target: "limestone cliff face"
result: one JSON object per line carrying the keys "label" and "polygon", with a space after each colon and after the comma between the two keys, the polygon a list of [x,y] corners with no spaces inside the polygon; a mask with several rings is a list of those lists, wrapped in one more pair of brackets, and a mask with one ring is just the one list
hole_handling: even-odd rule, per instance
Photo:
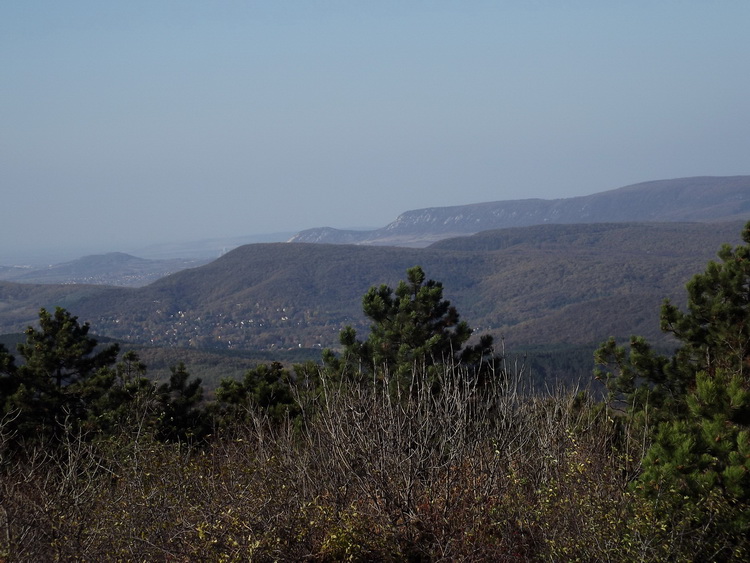
{"label": "limestone cliff face", "polygon": [[360,243],[370,236],[373,231],[353,231],[336,229],[328,227],[323,227],[305,230],[298,233],[287,242],[319,243],[340,244],[355,244]]}
{"label": "limestone cliff face", "polygon": [[485,230],[546,224],[565,224],[607,222],[704,222],[743,219],[750,219],[750,176],[698,177],[648,182],[586,196],[551,200],[533,199],[490,202],[458,206],[429,208],[407,211],[385,227],[371,231],[356,231],[321,228],[302,231],[293,237],[289,242],[302,242],[410,246],[419,247],[450,237],[473,234]]}

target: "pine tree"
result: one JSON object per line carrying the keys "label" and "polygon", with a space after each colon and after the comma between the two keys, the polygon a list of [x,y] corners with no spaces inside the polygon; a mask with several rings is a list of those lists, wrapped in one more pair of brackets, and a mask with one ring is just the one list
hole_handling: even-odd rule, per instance
{"label": "pine tree", "polygon": [[661,309],[661,329],[677,338],[680,344],[673,356],[657,355],[643,338],[632,337],[629,351],[610,340],[597,350],[598,376],[606,380],[612,401],[624,405],[630,422],[648,437],[650,445],[636,481],[636,488],[657,503],[664,514],[678,520],[682,529],[701,534],[699,559],[723,560],[750,555],[750,454],[750,221],[741,233],[745,244],[734,248],[724,244],[718,254],[721,262],[710,262],[704,272],[694,276],[687,285],[688,300],[686,313],[667,300]]}
{"label": "pine tree", "polygon": [[653,501],[662,513],[676,520],[677,527],[700,536],[699,560],[741,559],[750,555],[750,542],[747,537],[750,527],[750,391],[745,380],[738,374],[717,370],[713,375],[700,371],[696,376],[696,386],[687,393],[688,414],[656,425],[653,441],[643,461],[643,470],[636,482],[636,489]]}
{"label": "pine tree", "polygon": [[98,400],[106,392],[111,382],[107,371],[116,361],[119,350],[117,343],[100,348],[97,340],[89,335],[89,323],[80,324],[77,318],[59,306],[53,314],[42,308],[39,314],[39,329],[28,327],[26,331],[26,342],[17,346],[24,363],[13,370],[10,381],[5,384],[4,410],[17,414],[15,422],[20,437],[32,439],[58,433],[66,423],[78,427],[89,415],[92,402]]}
{"label": "pine tree", "polygon": [[17,386],[16,370],[15,359],[13,355],[8,352],[4,345],[0,344],[0,413],[5,413],[4,401],[14,392]]}
{"label": "pine tree", "polygon": [[157,384],[146,377],[147,367],[140,359],[137,353],[131,350],[123,354],[121,360],[115,365],[114,370],[108,370],[101,375],[109,378],[109,385],[106,393],[93,403],[92,408],[95,414],[95,420],[89,420],[89,426],[106,435],[115,435],[123,431],[141,433],[145,431],[152,435],[156,432],[159,416],[162,411],[160,398],[157,393]]}
{"label": "pine tree", "polygon": [[371,321],[370,332],[366,340],[359,340],[354,329],[348,326],[340,332],[340,341],[344,349],[341,359],[336,359],[329,350],[323,355],[326,364],[348,372],[385,373],[398,377],[407,376],[417,369],[429,374],[434,366],[441,364],[461,364],[475,375],[481,375],[489,371],[495,360],[492,336],[484,335],[474,347],[466,345],[472,334],[472,330],[466,322],[461,320],[456,308],[447,300],[443,299],[443,285],[435,280],[427,280],[421,267],[415,266],[407,270],[407,280],[399,283],[395,290],[385,284],[370,288],[363,298],[363,311]]}
{"label": "pine tree", "polygon": [[300,412],[292,390],[294,384],[292,374],[277,361],[270,364],[262,364],[247,371],[241,381],[230,378],[223,378],[216,392],[215,415],[222,427],[228,427],[234,424],[246,422],[252,410],[259,409],[274,423],[281,423],[289,417],[294,417]]}
{"label": "pine tree", "polygon": [[170,368],[171,373],[169,381],[157,387],[157,394],[161,404],[161,416],[158,426],[157,437],[165,441],[182,442],[195,442],[203,439],[210,433],[210,426],[207,414],[202,404],[203,396],[203,389],[200,378],[190,380],[191,376],[183,362]]}

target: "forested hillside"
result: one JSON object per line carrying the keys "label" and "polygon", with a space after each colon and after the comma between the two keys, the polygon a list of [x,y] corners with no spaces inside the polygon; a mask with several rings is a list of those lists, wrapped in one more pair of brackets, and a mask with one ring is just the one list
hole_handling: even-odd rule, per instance
{"label": "forested hillside", "polygon": [[406,268],[420,263],[429,276],[444,281],[451,299],[480,331],[504,337],[511,347],[545,344],[589,344],[610,336],[626,337],[635,332],[659,339],[655,310],[664,297],[684,298],[684,282],[707,260],[722,241],[736,241],[740,223],[702,224],[663,224],[551,225],[494,231],[438,243],[427,249],[299,244],[260,244],[243,246],[202,267],[183,271],[136,289],[83,286],[39,286],[3,284],[0,299],[0,331],[17,333],[34,320],[39,307],[65,306],[96,326],[97,333],[129,342],[152,345],[224,349],[275,350],[337,346],[337,333],[346,323],[365,331],[368,326],[359,309],[361,295],[372,283],[395,283]]}

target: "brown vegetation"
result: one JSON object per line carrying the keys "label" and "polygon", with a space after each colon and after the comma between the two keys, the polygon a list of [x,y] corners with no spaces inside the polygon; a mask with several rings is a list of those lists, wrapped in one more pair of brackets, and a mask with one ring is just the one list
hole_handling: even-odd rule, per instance
{"label": "brown vegetation", "polygon": [[523,369],[508,370],[514,375],[482,390],[471,385],[459,368],[446,368],[437,381],[442,391],[436,394],[416,382],[400,395],[383,391],[385,387],[368,381],[352,387],[323,378],[319,393],[299,398],[304,412],[297,424],[274,425],[257,412],[201,450],[156,441],[144,427],[124,428],[115,436],[99,440],[86,436],[67,438],[62,447],[29,449],[23,456],[10,456],[4,434],[0,496],[0,554],[11,561],[80,560],[251,561],[399,561],[640,560],[689,559],[691,538],[676,537],[640,497],[630,495],[626,485],[642,452],[639,443],[619,440],[615,421],[583,393],[526,394]]}

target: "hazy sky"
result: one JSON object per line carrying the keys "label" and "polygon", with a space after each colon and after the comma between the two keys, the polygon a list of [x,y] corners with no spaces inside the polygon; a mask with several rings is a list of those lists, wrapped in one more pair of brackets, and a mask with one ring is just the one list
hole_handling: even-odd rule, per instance
{"label": "hazy sky", "polygon": [[0,260],[19,251],[78,247],[90,251],[124,250],[151,243],[298,230],[313,227],[383,226],[408,209],[520,198],[556,198],[584,195],[643,181],[687,176],[750,174],[750,3],[746,1],[443,1],[121,1],[0,1],[0,174],[2,205]]}

